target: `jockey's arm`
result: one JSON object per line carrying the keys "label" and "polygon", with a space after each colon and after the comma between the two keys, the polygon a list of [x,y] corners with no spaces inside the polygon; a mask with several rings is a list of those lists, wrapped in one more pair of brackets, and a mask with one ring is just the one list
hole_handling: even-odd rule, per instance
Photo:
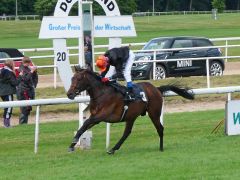
{"label": "jockey's arm", "polygon": [[114,74],[112,78],[115,79],[120,78],[122,76],[123,66],[121,63],[119,63],[115,66],[116,70],[116,74],[115,75]]}
{"label": "jockey's arm", "polygon": [[106,76],[107,72],[109,71],[110,65],[108,64],[105,70],[101,72],[101,76],[102,78]]}

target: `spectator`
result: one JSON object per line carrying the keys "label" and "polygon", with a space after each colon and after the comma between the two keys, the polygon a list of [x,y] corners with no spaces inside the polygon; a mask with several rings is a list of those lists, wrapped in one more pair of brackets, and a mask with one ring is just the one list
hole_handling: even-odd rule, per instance
{"label": "spectator", "polygon": [[[29,57],[25,57],[22,59],[22,63],[19,68],[19,75],[18,80],[19,78],[19,84],[17,87],[17,96],[18,100],[27,100],[34,99],[35,97],[35,89],[37,85],[38,81],[37,67],[32,67],[30,66],[31,62],[31,60]],[[27,107],[21,107],[20,110],[19,124],[27,124],[28,122],[28,117],[32,109],[31,105]]]}
{"label": "spectator", "polygon": [[84,41],[84,45],[85,57],[85,61],[86,65],[92,69],[92,48],[91,37],[89,36],[85,36]]}
{"label": "spectator", "polygon": [[[13,94],[16,94],[16,87],[18,83],[15,74],[14,62],[11,60],[6,60],[4,63],[4,69],[3,67],[0,71],[0,95],[2,100],[5,101],[13,101]],[[10,121],[12,113],[12,108],[9,107],[4,109],[3,119],[3,124],[6,128],[10,127]]]}

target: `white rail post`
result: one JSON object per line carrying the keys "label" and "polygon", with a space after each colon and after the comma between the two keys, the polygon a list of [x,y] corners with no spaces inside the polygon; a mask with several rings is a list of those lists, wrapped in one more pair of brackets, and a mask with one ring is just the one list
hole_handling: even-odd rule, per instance
{"label": "white rail post", "polygon": [[57,86],[57,65],[55,61],[55,58],[54,61],[54,87],[56,90]]}
{"label": "white rail post", "polygon": [[84,118],[83,109],[83,104],[81,103],[79,103],[79,130],[81,128],[84,122],[83,116]]}
{"label": "white rail post", "polygon": [[227,96],[227,101],[231,101],[231,93],[228,93]]}
{"label": "white rail post", "polygon": [[37,106],[36,110],[36,114],[35,129],[35,138],[34,153],[36,154],[38,151],[39,135],[39,127],[40,113],[40,106]]}
{"label": "white rail post", "polygon": [[108,149],[110,145],[110,123],[107,123],[106,134],[106,148],[108,151]]}
{"label": "white rail post", "polygon": [[153,66],[153,80],[156,80],[156,61],[155,63],[156,59],[156,51],[154,51],[153,61],[154,59]]}
{"label": "white rail post", "polygon": [[207,88],[210,88],[210,79],[209,66],[209,59],[206,59],[206,64],[207,78]]}
{"label": "white rail post", "polygon": [[226,44],[225,51],[225,60],[227,63],[228,59],[228,40],[226,40],[225,46]]}

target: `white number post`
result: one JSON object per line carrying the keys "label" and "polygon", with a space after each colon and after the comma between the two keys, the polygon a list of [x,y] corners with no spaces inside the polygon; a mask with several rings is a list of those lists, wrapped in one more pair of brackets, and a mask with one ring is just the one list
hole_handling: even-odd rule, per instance
{"label": "white number post", "polygon": [[[84,66],[85,62],[84,58],[83,41],[83,27],[82,0],[58,0],[55,9],[54,13],[54,17],[44,17],[43,20],[39,36],[39,38],[44,39],[53,39],[54,55],[54,62],[57,66],[60,77],[64,85],[66,92],[70,87],[73,74],[72,70],[70,66],[69,55],[67,48],[67,44],[66,40],[69,38],[79,38],[79,64]],[[94,0],[102,7],[105,12],[106,16],[96,17],[96,22],[94,26],[94,37],[109,37],[109,49],[116,47],[120,47],[122,42],[120,37],[132,36],[136,36],[136,33],[132,17],[130,16],[120,16],[119,8],[115,0],[108,1],[98,0]],[[79,16],[75,17],[68,17],[70,11],[73,6],[77,2],[79,2]],[[109,148],[110,138],[110,124],[107,124],[107,134],[106,147]],[[80,108],[80,123],[81,125],[84,117],[83,108]],[[103,26],[103,28],[97,31],[95,26]]]}

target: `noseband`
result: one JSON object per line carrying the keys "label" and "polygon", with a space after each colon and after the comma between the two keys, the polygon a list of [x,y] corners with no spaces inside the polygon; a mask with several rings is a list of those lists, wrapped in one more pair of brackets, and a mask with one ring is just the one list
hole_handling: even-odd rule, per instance
{"label": "noseband", "polygon": [[[93,77],[95,79],[93,80],[92,80],[86,75],[83,76],[80,81],[84,81],[82,80],[88,81],[89,85],[85,88],[87,89],[81,90],[81,89],[80,83],[79,82],[76,89],[78,90],[74,92],[76,93],[74,94],[78,95],[83,91],[85,90],[89,92],[92,88],[93,89],[92,91],[94,91],[95,88],[99,86],[98,81],[99,83],[100,77],[98,75],[93,72],[90,72],[89,71],[85,72],[85,73]],[[97,99],[105,94],[105,89],[103,89],[98,91],[101,91],[101,93],[99,93],[99,95],[95,97],[91,97],[90,95],[90,98],[91,100],[96,101]]]}

